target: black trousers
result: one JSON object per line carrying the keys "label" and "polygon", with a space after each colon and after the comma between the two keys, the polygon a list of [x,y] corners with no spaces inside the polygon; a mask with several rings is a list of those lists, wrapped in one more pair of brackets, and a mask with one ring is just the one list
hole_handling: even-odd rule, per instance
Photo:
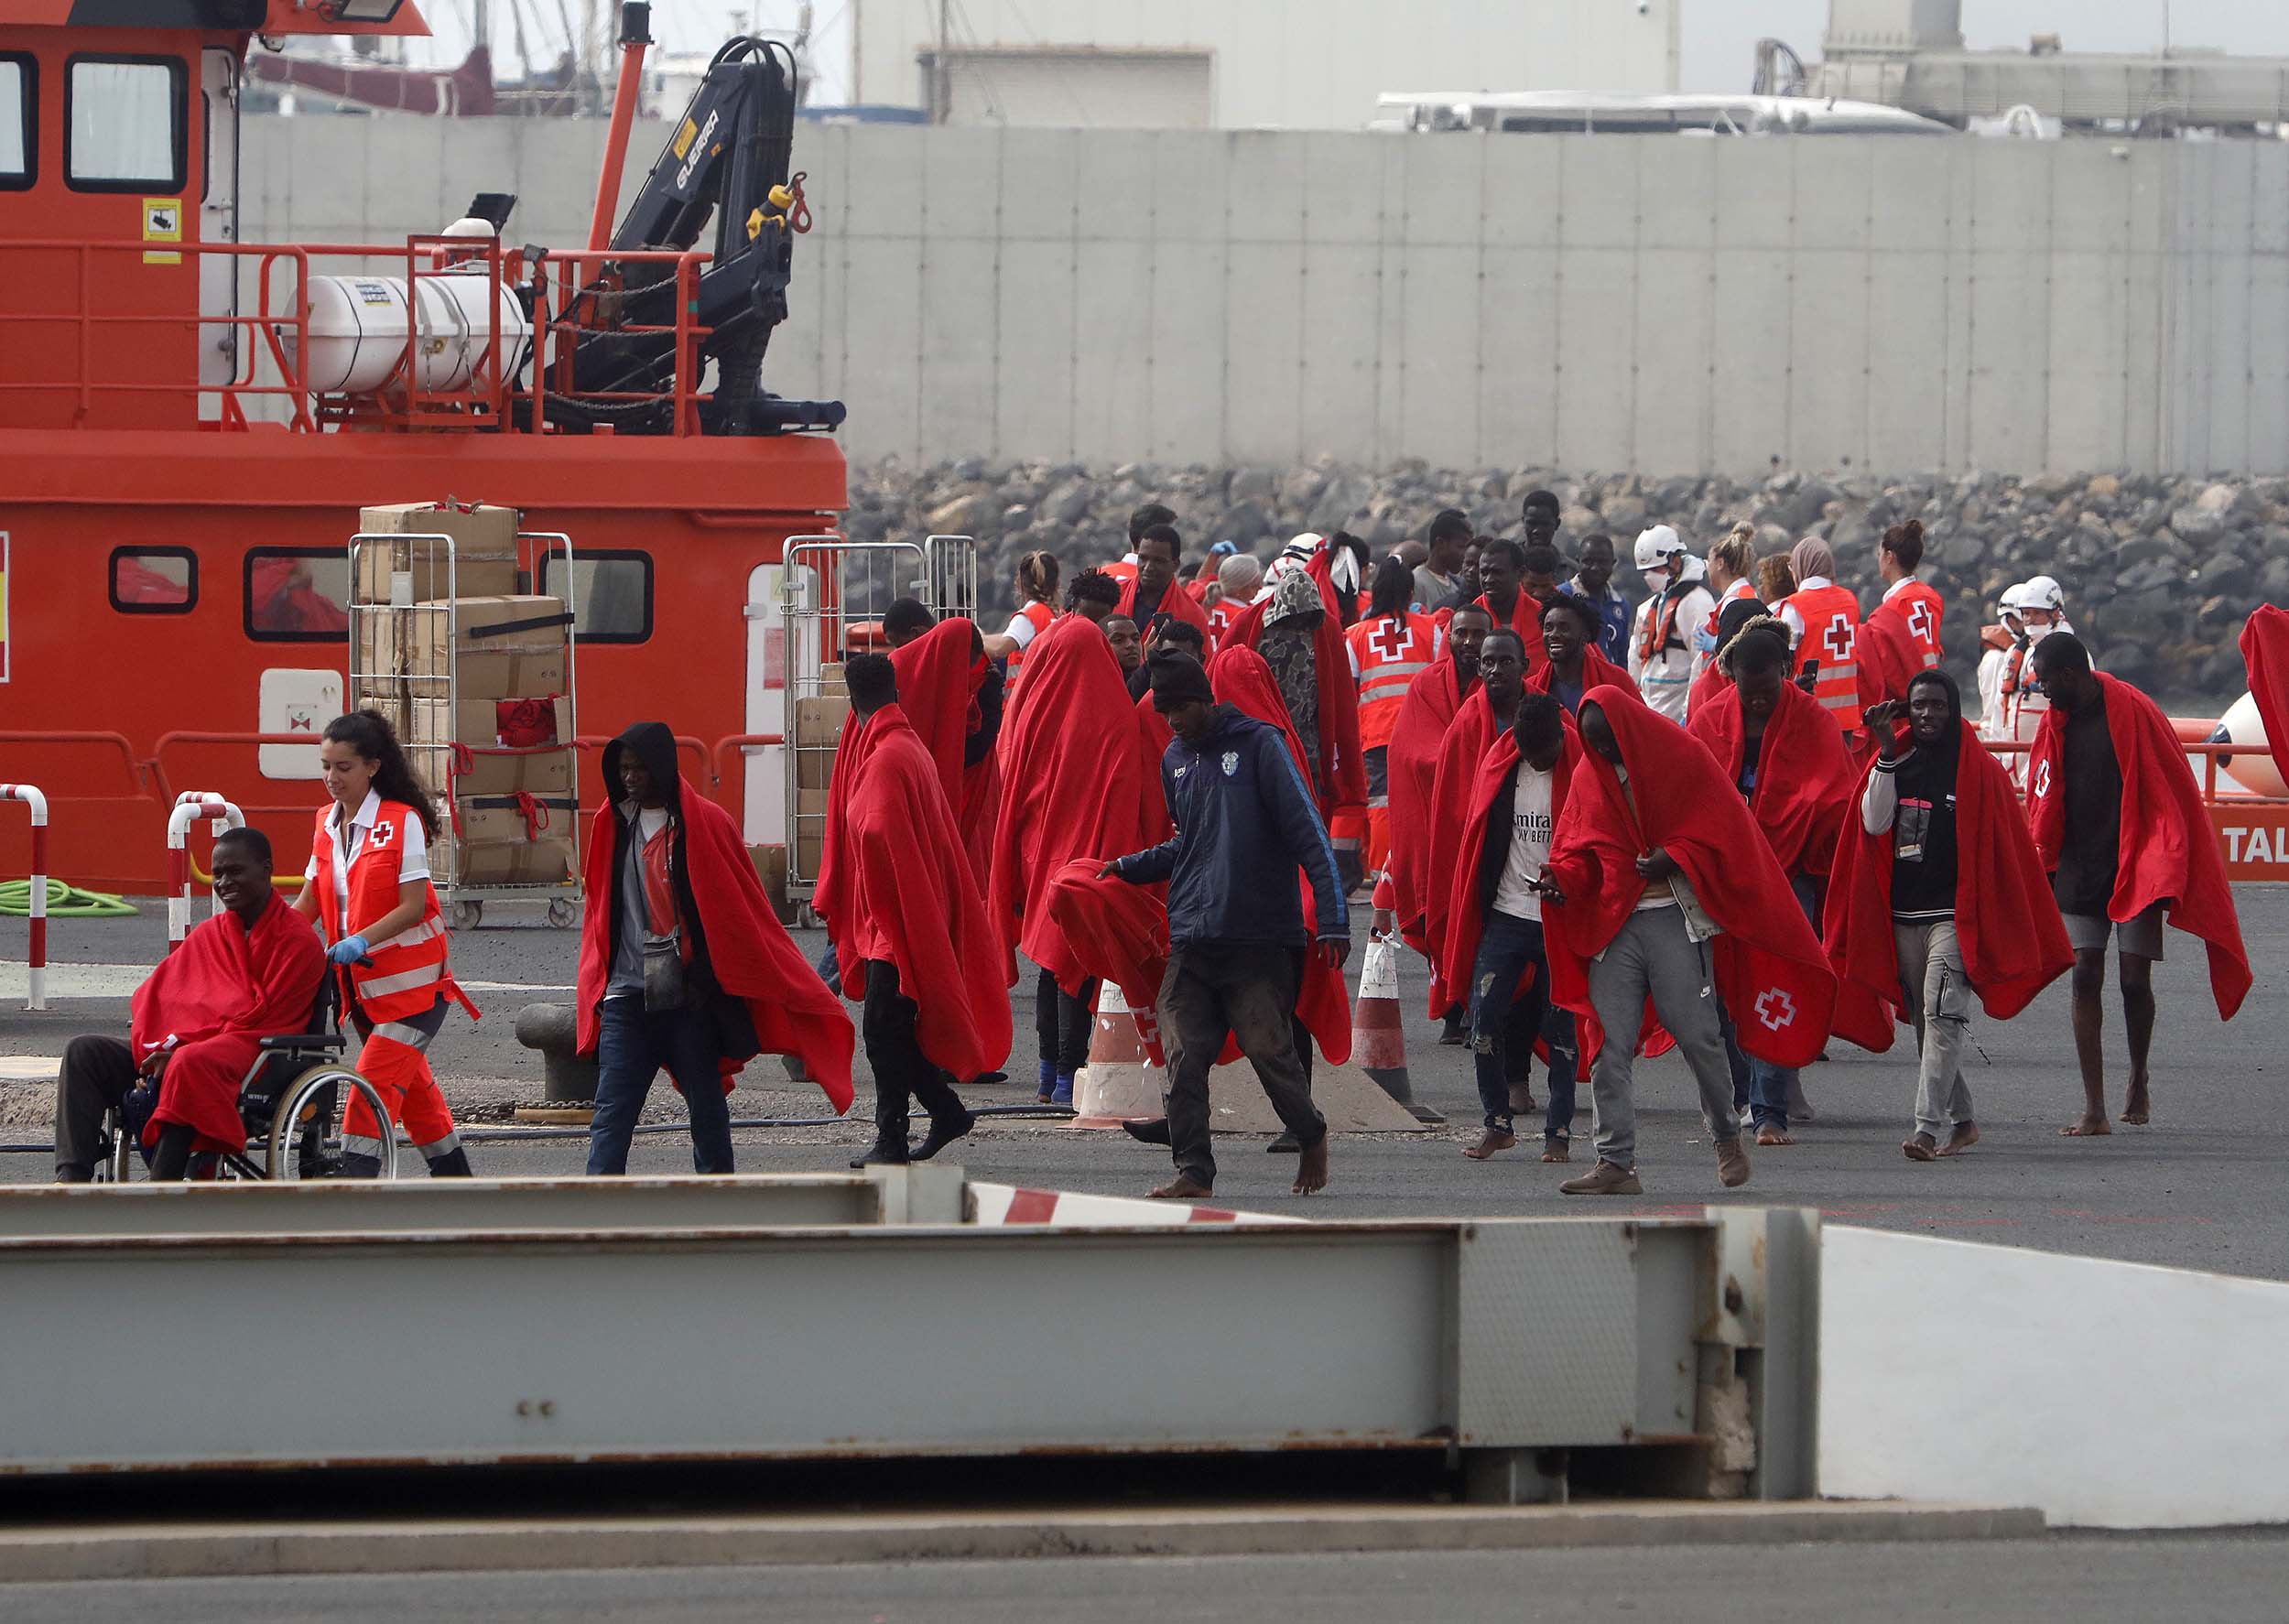
{"label": "black trousers", "polygon": [[865,992],[862,1019],[862,1036],[874,1079],[878,1138],[884,1142],[906,1142],[910,1100],[918,1100],[934,1118],[951,1115],[962,1109],[949,1076],[930,1063],[920,1049],[917,1034],[917,1005],[903,994],[895,964],[869,959],[865,965]]}
{"label": "black trousers", "polygon": [[1281,1121],[1305,1149],[1318,1144],[1327,1134],[1324,1121],[1310,1100],[1309,1049],[1294,1012],[1303,972],[1305,948],[1286,944],[1194,941],[1175,947],[1158,998],[1158,1015],[1167,1059],[1167,1117],[1175,1167],[1202,1184],[1212,1186],[1216,1175],[1210,1133],[1210,1073],[1229,1035],[1238,1041]]}
{"label": "black trousers", "polygon": [[1036,1022],[1039,1057],[1056,1074],[1071,1077],[1086,1063],[1093,1026],[1099,983],[1093,980],[1086,983],[1079,995],[1069,996],[1061,991],[1051,971],[1041,969],[1036,980]]}
{"label": "black trousers", "polygon": [[[101,1154],[101,1121],[107,1110],[121,1108],[139,1077],[128,1042],[103,1035],[82,1035],[69,1043],[60,1066],[55,1115],[56,1176],[59,1183],[89,1182]],[[187,1124],[165,1124],[160,1140],[150,1159],[154,1180],[179,1180],[185,1175],[195,1133]]]}

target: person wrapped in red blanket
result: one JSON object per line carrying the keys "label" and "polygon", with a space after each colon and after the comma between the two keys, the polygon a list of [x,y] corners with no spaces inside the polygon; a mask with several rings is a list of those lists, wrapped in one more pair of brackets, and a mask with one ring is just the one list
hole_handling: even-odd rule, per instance
{"label": "person wrapped in red blanket", "polygon": [[1536,633],[1545,661],[1526,676],[1526,691],[1552,694],[1571,719],[1588,689],[1611,685],[1633,693],[1638,690],[1625,669],[1606,657],[1596,645],[1602,623],[1596,604],[1587,598],[1571,594],[1556,594],[1544,603]]}
{"label": "person wrapped in red blanket", "polygon": [[[1690,717],[1687,729],[1703,743],[1746,800],[1765,839],[1817,933],[1821,916],[1821,892],[1856,776],[1833,715],[1790,680],[1791,648],[1785,623],[1769,616],[1753,619],[1727,643],[1719,658],[1730,683]],[[1796,1071],[1750,1057],[1740,1048],[1733,1019],[1728,1019],[1725,1035],[1737,1082],[1745,1077],[1756,1142],[1766,1147],[1794,1144],[1789,1120],[1801,1088]]]}
{"label": "person wrapped in red blanket", "polygon": [[1582,1055],[1591,1070],[1599,1165],[1560,1187],[1567,1194],[1638,1194],[1632,1073],[1637,1038],[1655,1018],[1675,1038],[1695,1076],[1725,1186],[1748,1180],[1716,999],[1735,1013],[1744,1051],[1779,1066],[1802,1066],[1817,1055],[1828,1031],[1836,982],[1818,941],[1743,801],[1710,755],[1634,696],[1611,686],[1589,692],[1578,717],[1585,754],[1574,774],[1542,886],[1546,938],[1557,998],[1578,1014]]}
{"label": "person wrapped in red blanket", "polygon": [[1434,957],[1427,928],[1437,770],[1446,734],[1465,700],[1477,689],[1480,648],[1493,622],[1484,610],[1467,605],[1451,614],[1443,655],[1412,680],[1394,726],[1387,757],[1391,840],[1387,871],[1395,925],[1406,945],[1428,958]]}
{"label": "person wrapped in red blanket", "polygon": [[2238,643],[2244,658],[2250,690],[2260,714],[2277,770],[2289,761],[2289,611],[2274,604],[2262,604],[2249,616]]}
{"label": "person wrapped in red blanket", "polygon": [[[1445,1020],[1466,1007],[1470,964],[1448,963],[1443,948],[1450,935],[1447,915],[1453,894],[1448,882],[1456,870],[1468,829],[1470,799],[1484,756],[1495,739],[1513,726],[1525,683],[1524,641],[1514,633],[1501,627],[1484,636],[1479,655],[1480,688],[1461,703],[1441,742],[1432,788],[1427,874],[1436,877],[1425,900],[1425,931],[1432,958],[1428,1013]],[[1532,1109],[1522,1100],[1518,1109]]]}
{"label": "person wrapped in red blanket", "polygon": [[727,1096],[745,1062],[763,1053],[796,1055],[840,1114],[852,1105],[853,1034],[848,1016],[776,919],[732,816],[678,775],[674,736],[666,723],[636,722],[606,746],[600,764],[607,798],[592,814],[586,850],[583,921],[577,980],[577,1052],[599,1056],[600,1070],[587,1172],[591,1177],[624,1175],[631,1139],[656,1077],[664,1068],[687,1102],[696,1171],[721,1175],[735,1171]]}
{"label": "person wrapped in red blanket", "polygon": [[1826,947],[1839,980],[1834,1033],[1875,1052],[1889,1049],[1899,1020],[1914,1023],[1919,1056],[1914,1131],[1902,1147],[1910,1161],[1959,1155],[1980,1138],[1960,1063],[1974,992],[1991,1017],[2009,1020],[2070,966],[2072,952],[2010,775],[1962,717],[1959,691],[1951,676],[1932,667],[1909,679],[1905,734],[1897,731],[1903,707],[1886,701],[1862,715],[1878,753],[1862,774],[1837,845],[1826,912]]}
{"label": "person wrapped in red blanket", "polygon": [[[953,1090],[997,1069],[1009,1053],[1012,1029],[1001,944],[973,880],[931,759],[898,703],[895,669],[887,656],[860,653],[846,660],[845,679],[852,705],[830,786],[828,829],[813,907],[824,915],[836,948],[844,996],[864,1001],[862,1032],[876,1089],[876,1140],[852,1165],[926,1160],[970,1130],[973,1119]],[[930,1114],[930,1131],[920,1147],[908,1148],[908,1100],[919,1099]]]}
{"label": "person wrapped in red blanket", "polygon": [[2033,669],[2049,702],[2034,739],[2030,773],[2032,827],[2075,953],[2073,1025],[2085,1092],[2084,1114],[2061,1132],[2079,1137],[2110,1132],[2104,1099],[2101,997],[2109,937],[2117,945],[2132,1069],[2121,1120],[2141,1125],[2150,1119],[2149,1056],[2155,1010],[2150,966],[2163,957],[2162,926],[2165,921],[2205,940],[2213,994],[2220,1016],[2230,1019],[2251,987],[2251,975],[2218,841],[2174,728],[2152,700],[2122,682],[2092,670],[2087,648],[2070,633],[2055,632],[2034,645]]}
{"label": "person wrapped in red blanket", "polygon": [[1156,615],[1165,613],[1197,628],[1213,653],[1208,612],[1195,596],[1176,579],[1182,549],[1181,535],[1171,523],[1148,525],[1136,541],[1137,572],[1123,583],[1115,613],[1128,617],[1141,630],[1147,628]]}
{"label": "person wrapped in red blanket", "polygon": [[154,1179],[181,1179],[194,1152],[244,1152],[246,1137],[237,1104],[243,1079],[259,1055],[261,1038],[308,1032],[327,959],[309,923],[272,888],[272,847],[261,831],[244,827],[218,838],[212,857],[214,892],[224,911],[200,925],[159,964],[134,994],[130,1040],[90,1034],[69,1044],[60,1067],[56,1116],[57,1181],[86,1183],[94,1172],[103,1112],[124,1106],[139,1078],[156,1079],[156,1102],[142,1131]]}
{"label": "person wrapped in red blanket", "polygon": [[1003,720],[1004,687],[1001,669],[987,658],[982,636],[971,621],[956,617],[938,623],[917,599],[895,601],[883,620],[904,709],[938,770],[976,882],[982,893],[992,861],[993,819],[998,810],[1001,785],[997,742]]}

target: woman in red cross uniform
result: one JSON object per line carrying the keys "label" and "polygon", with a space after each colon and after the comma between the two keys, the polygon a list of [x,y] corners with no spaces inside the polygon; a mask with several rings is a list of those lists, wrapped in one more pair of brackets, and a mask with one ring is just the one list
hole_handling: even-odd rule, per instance
{"label": "woman in red cross uniform", "polygon": [[1410,609],[1415,581],[1414,570],[1395,556],[1384,558],[1372,579],[1369,612],[1346,632],[1351,671],[1358,687],[1361,741],[1369,789],[1367,870],[1371,875],[1384,872],[1390,845],[1388,752],[1394,729],[1410,685],[1437,656],[1438,631],[1432,616]]}

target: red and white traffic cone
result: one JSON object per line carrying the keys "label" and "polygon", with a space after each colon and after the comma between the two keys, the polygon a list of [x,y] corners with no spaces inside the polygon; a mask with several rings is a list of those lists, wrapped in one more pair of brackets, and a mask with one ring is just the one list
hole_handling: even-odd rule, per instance
{"label": "red and white traffic cone", "polygon": [[1145,1024],[1154,1021],[1154,1012],[1133,1010],[1118,984],[1109,979],[1101,981],[1089,1056],[1074,1084],[1075,1115],[1069,1126],[1089,1129],[1116,1129],[1124,1119],[1160,1117],[1164,1112],[1165,1068],[1150,1057]]}
{"label": "red and white traffic cone", "polygon": [[1399,1002],[1396,956],[1390,937],[1379,931],[1372,934],[1362,962],[1353,1016],[1354,1057],[1370,1077],[1418,1121],[1429,1124],[1445,1122],[1443,1114],[1413,1100]]}

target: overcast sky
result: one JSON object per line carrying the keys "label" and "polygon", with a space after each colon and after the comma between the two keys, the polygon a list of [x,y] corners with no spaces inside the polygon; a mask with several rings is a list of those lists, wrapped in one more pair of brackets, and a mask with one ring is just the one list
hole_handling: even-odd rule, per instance
{"label": "overcast sky", "polygon": [[[2068,50],[2143,51],[2157,49],[2167,35],[2175,46],[2220,48],[2239,54],[2289,55],[2289,0],[1962,0],[1967,43],[1975,49],[2023,49],[2034,32],[2057,32]],[[1751,84],[1755,40],[1769,34],[1790,43],[1807,62],[1818,60],[1828,0],[1684,0],[1682,89],[1744,90]],[[757,0],[737,6],[725,0],[655,0],[654,30],[663,49],[707,53],[754,18],[763,28],[793,28],[800,0]],[[813,0],[818,74],[814,101],[835,103],[847,94],[849,0]],[[421,0],[436,36],[429,59],[457,62],[465,52],[471,0]],[[517,0],[492,0],[496,58],[507,73],[516,67],[511,14]],[[529,26],[537,32],[540,17],[560,16],[559,0],[521,0]],[[1033,15],[1047,32],[1058,0],[1043,0]],[[579,16],[578,0],[565,0],[561,9]],[[611,15],[612,0],[598,0],[599,10]]]}

